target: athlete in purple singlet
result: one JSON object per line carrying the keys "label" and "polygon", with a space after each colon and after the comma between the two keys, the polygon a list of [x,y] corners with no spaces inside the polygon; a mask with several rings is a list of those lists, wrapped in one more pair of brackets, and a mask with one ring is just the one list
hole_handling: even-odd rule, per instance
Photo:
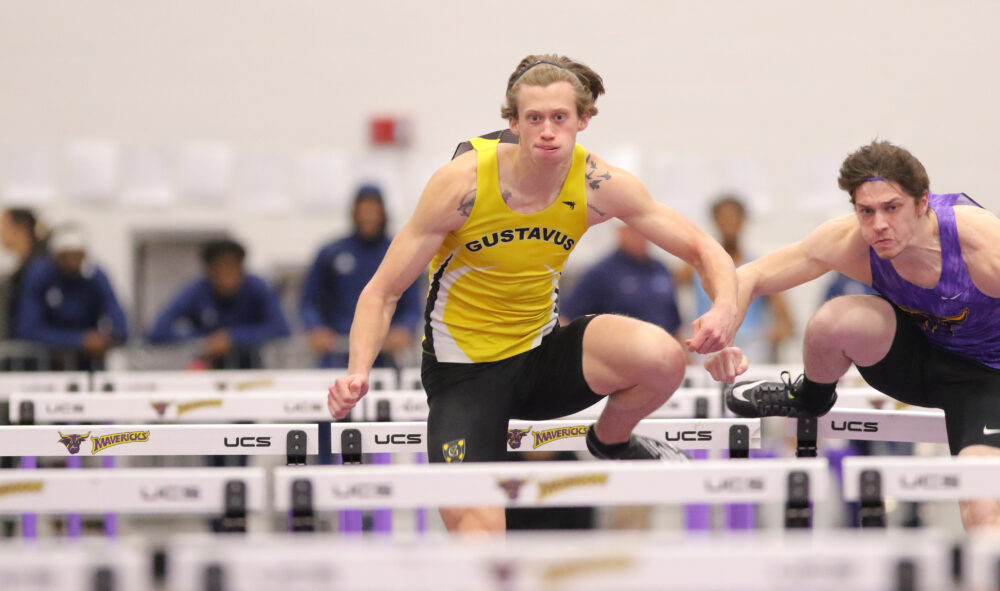
{"label": "athlete in purple singlet", "polygon": [[[923,165],[906,149],[878,140],[849,155],[841,167],[838,185],[849,194],[854,214],[826,222],[800,242],[782,248],[739,268],[741,313],[756,296],[783,291],[835,270],[875,288],[880,295],[848,295],[829,300],[814,314],[805,331],[803,348],[804,374],[793,382],[785,372],[781,382],[741,382],[726,388],[727,407],[741,416],[820,416],[834,405],[836,381],[854,364],[869,385],[907,404],[944,409],[951,453],[960,456],[1000,456],[1000,240],[1000,219],[963,194],[934,195],[929,192],[929,180]],[[1000,525],[1000,502],[996,499],[961,500],[962,519],[967,529]],[[747,368],[748,359],[735,347],[708,356],[704,365],[716,379],[730,383]]]}

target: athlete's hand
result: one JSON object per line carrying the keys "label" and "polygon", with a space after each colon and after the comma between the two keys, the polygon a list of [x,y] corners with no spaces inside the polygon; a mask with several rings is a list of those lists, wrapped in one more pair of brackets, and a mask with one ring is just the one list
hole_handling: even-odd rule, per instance
{"label": "athlete's hand", "polygon": [[338,419],[343,419],[367,392],[369,388],[369,378],[367,374],[351,374],[336,379],[334,384],[329,388],[328,401],[328,407],[332,416]]}
{"label": "athlete's hand", "polygon": [[747,370],[749,364],[748,359],[738,347],[727,347],[719,351],[707,355],[704,361],[704,367],[711,375],[716,380],[728,384],[732,384],[737,376],[743,373]]}
{"label": "athlete's hand", "polygon": [[738,327],[738,321],[735,306],[713,305],[706,313],[692,322],[692,336],[684,342],[690,351],[702,354],[706,354],[719,351],[731,343]]}

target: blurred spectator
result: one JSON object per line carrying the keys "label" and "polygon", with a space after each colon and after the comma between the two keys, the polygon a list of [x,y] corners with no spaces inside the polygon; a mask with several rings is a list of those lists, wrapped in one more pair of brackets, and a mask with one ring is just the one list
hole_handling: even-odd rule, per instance
{"label": "blurred spectator", "polygon": [[828,286],[823,298],[824,302],[833,298],[845,295],[872,295],[877,294],[876,290],[870,286],[849,277],[840,273],[835,273]]}
{"label": "blurred spectator", "polygon": [[87,255],[86,238],[81,228],[73,223],[54,229],[49,242],[51,257],[39,257],[26,271],[23,278],[22,296],[17,312],[16,335],[19,339],[44,345],[51,350],[50,368],[66,370],[103,370],[105,353],[113,346],[124,344],[127,339],[127,329],[125,316],[106,274]]}
{"label": "blurred spectator", "polygon": [[269,341],[289,335],[289,328],[280,307],[279,298],[275,290],[259,277],[244,271],[245,248],[235,240],[211,240],[202,246],[201,257],[206,275],[183,288],[157,319],[147,338],[152,344],[162,344],[201,340],[201,363],[213,369],[246,369],[263,367],[259,348]]}
{"label": "blurred spectator", "polygon": [[[794,334],[794,324],[783,294],[774,294],[755,299],[748,309],[744,320],[735,338],[735,345],[741,348],[752,362],[763,363],[776,363],[780,344]],[[721,243],[737,266],[750,261],[752,257],[745,251],[741,242],[741,234],[747,217],[745,204],[738,197],[731,195],[723,195],[714,201],[710,209]],[[711,302],[701,285],[698,276],[688,267],[684,278],[693,281],[698,315],[704,314],[711,307]]]}
{"label": "blurred spectator", "polygon": [[[347,341],[358,297],[383,259],[391,240],[387,235],[388,218],[380,188],[370,185],[359,187],[352,208],[353,230],[350,235],[325,245],[319,252],[309,270],[302,289],[300,315],[309,339],[310,348],[319,355],[319,367],[343,367],[347,365]],[[396,366],[396,357],[407,348],[414,344],[421,318],[421,290],[419,281],[405,291],[397,306],[382,352],[375,363],[375,367]]]}
{"label": "blurred spectator", "polygon": [[665,264],[650,257],[648,240],[636,230],[624,224],[618,230],[618,244],[616,250],[587,270],[569,293],[560,311],[563,317],[570,319],[587,314],[611,313],[625,315],[655,324],[676,335],[681,324],[676,298],[674,278]]}
{"label": "blurred spectator", "polygon": [[45,247],[39,236],[39,226],[36,216],[30,209],[5,209],[0,216],[0,239],[4,248],[15,255],[17,263],[16,268],[6,280],[6,285],[3,294],[5,301],[3,318],[2,339],[13,339],[15,334],[17,313],[21,296],[24,276],[30,266],[43,257],[45,253]]}

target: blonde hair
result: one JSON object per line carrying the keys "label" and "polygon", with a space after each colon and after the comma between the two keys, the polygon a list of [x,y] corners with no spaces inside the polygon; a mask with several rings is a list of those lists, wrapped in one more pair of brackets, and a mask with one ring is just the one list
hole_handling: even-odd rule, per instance
{"label": "blonde hair", "polygon": [[587,66],[564,56],[553,54],[530,55],[522,60],[508,79],[505,104],[501,108],[501,116],[505,119],[514,119],[518,118],[517,103],[517,93],[523,85],[544,86],[561,81],[569,82],[573,88],[577,110],[580,117],[592,117],[598,113],[595,103],[598,96],[604,93],[603,81],[600,75]]}

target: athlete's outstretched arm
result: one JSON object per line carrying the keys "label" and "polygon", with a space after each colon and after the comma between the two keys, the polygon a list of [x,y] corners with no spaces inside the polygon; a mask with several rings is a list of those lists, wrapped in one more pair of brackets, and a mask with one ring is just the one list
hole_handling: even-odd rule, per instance
{"label": "athlete's outstretched arm", "polygon": [[650,241],[693,266],[701,276],[707,292],[713,300],[711,310],[693,322],[692,338],[687,341],[688,348],[701,354],[720,350],[731,342],[738,327],[737,312],[737,281],[733,261],[718,242],[676,211],[654,200],[644,185],[628,172],[609,166],[591,153],[588,165],[591,169],[604,173],[598,177],[604,180],[596,187],[591,182],[587,205],[604,217],[616,217],[637,230]]}
{"label": "athlete's outstretched arm", "polygon": [[471,202],[475,197],[475,169],[468,166],[469,159],[460,158],[442,167],[429,181],[417,205],[414,213],[392,241],[382,262],[369,282],[359,296],[351,329],[348,375],[337,379],[329,390],[328,405],[334,418],[343,418],[368,390],[368,375],[387,335],[397,303],[405,291],[426,268],[449,231],[456,229],[464,223],[463,212],[467,212],[463,200]]}
{"label": "athlete's outstretched arm", "polygon": [[801,241],[787,245],[767,255],[740,266],[737,272],[740,290],[739,311],[741,321],[754,297],[782,292],[817,278],[829,271],[836,270],[866,283],[871,283],[867,257],[867,247],[860,236],[855,216],[849,215],[823,223]]}
{"label": "athlete's outstretched arm", "polygon": [[[737,272],[739,283],[739,296],[738,315],[741,323],[754,297],[779,293],[817,278],[830,270],[837,270],[860,281],[870,284],[871,280],[867,257],[867,247],[860,235],[855,217],[851,215],[829,221],[820,226],[801,241],[783,247],[765,256],[740,266]],[[739,350],[732,347],[706,357],[704,365],[715,380],[730,383],[747,368],[748,362]]]}

